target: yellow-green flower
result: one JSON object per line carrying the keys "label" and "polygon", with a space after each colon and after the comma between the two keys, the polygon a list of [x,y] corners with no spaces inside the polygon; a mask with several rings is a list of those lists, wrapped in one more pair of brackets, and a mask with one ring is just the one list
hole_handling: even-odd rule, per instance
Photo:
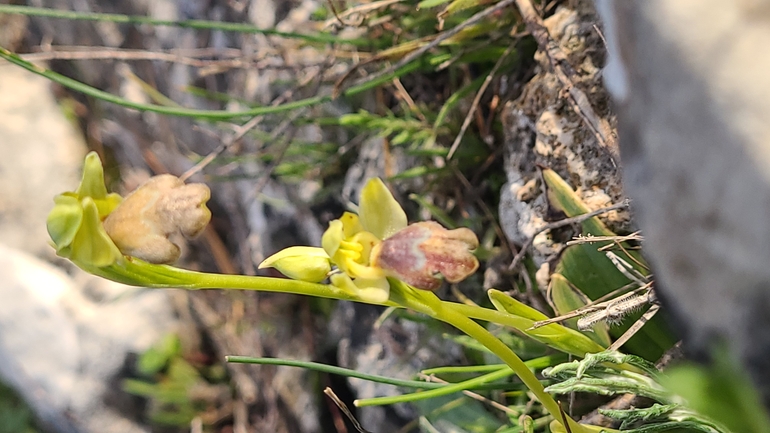
{"label": "yellow-green flower", "polygon": [[444,278],[451,282],[456,282],[465,278],[478,268],[478,260],[469,252],[479,246],[476,237],[469,229],[447,230],[435,222],[425,222],[408,225],[405,213],[380,179],[372,178],[365,186],[362,191],[358,215],[348,212],[344,213],[340,219],[332,221],[322,238],[322,248],[296,247],[282,251],[264,261],[259,268],[275,267],[289,277],[315,282],[320,281],[321,272],[329,262],[334,264],[340,272],[329,275],[332,284],[349,292],[368,302],[380,303],[388,300],[390,288],[387,277],[397,278],[419,289],[436,290]]}
{"label": "yellow-green flower", "polygon": [[442,279],[455,283],[463,280],[478,269],[480,263],[471,252],[478,247],[478,241],[474,233],[466,228],[448,230],[432,220],[412,224],[380,243],[372,253],[372,265],[381,269],[388,275],[399,279],[417,288],[428,290],[436,290],[442,285]]}
{"label": "yellow-green flower", "polygon": [[86,157],[81,184],[75,192],[66,192],[54,198],[55,205],[47,220],[47,228],[58,255],[69,259],[84,269],[103,268],[116,263],[126,256],[136,257],[151,263],[171,263],[179,257],[179,248],[167,239],[172,233],[181,232],[188,237],[193,237],[201,232],[209,222],[212,213],[204,206],[210,195],[209,188],[201,184],[185,184],[173,175],[162,175],[151,178],[125,199],[114,193],[107,193],[101,161],[96,153],[90,152]]}
{"label": "yellow-green flower", "polygon": [[[293,247],[282,251],[270,257],[260,264],[260,268],[273,267],[290,277],[313,282],[319,281],[320,271],[326,263],[334,263],[340,272],[331,274],[329,279],[333,285],[354,294],[364,301],[378,303],[388,301],[390,287],[383,269],[371,265],[370,260],[371,252],[381,241],[407,226],[406,214],[381,180],[375,177],[367,182],[362,191],[358,215],[346,211],[339,219],[332,221],[321,239],[323,248]],[[318,268],[319,272],[309,271],[305,267]],[[304,260],[299,257],[298,253],[305,253]]]}
{"label": "yellow-green flower", "polygon": [[278,269],[289,278],[316,283],[326,279],[331,271],[331,264],[328,256],[322,248],[296,246],[284,249],[264,260],[259,266],[260,269],[271,267]]}

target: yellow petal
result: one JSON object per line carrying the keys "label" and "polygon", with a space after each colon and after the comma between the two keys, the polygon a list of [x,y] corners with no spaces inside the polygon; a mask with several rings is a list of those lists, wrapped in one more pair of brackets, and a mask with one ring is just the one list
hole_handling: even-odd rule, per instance
{"label": "yellow petal", "polygon": [[333,258],[339,249],[340,245],[344,238],[343,222],[340,220],[334,220],[329,223],[329,226],[322,236],[322,246],[328,256]]}
{"label": "yellow petal", "polygon": [[342,223],[343,229],[343,233],[345,238],[349,238],[360,232],[364,230],[358,215],[350,212],[344,212],[340,219],[339,219]]}
{"label": "yellow petal", "polygon": [[97,207],[100,219],[104,219],[108,215],[122,202],[122,197],[114,193],[107,193],[101,161],[98,155],[93,151],[88,153],[85,159],[82,179],[78,188],[74,194],[79,200],[89,196],[94,202]]}
{"label": "yellow petal", "polygon": [[387,301],[389,297],[390,286],[386,278],[377,278],[373,279],[357,278],[353,280],[345,274],[335,274],[330,277],[331,284],[335,286],[359,297],[359,299],[365,302],[381,304]]}
{"label": "yellow petal", "polygon": [[407,218],[405,213],[383,182],[378,178],[371,178],[362,190],[359,211],[359,217],[364,230],[371,232],[380,239],[385,239],[407,226]]}
{"label": "yellow petal", "polygon": [[331,270],[330,260],[325,251],[321,248],[296,246],[284,249],[266,259],[259,265],[259,269],[271,267],[275,268],[288,277],[293,279],[316,283],[323,281]]}
{"label": "yellow petal", "polygon": [[92,151],[87,154],[84,165],[82,180],[76,192],[79,198],[90,197],[95,200],[105,199],[108,195],[104,179],[103,169],[100,158],[97,153]]}
{"label": "yellow petal", "polygon": [[[363,265],[351,260],[348,260],[337,264],[341,269],[353,277],[359,278],[376,279],[385,277],[385,272],[381,268]],[[340,266],[341,263],[344,266]]]}
{"label": "yellow petal", "polygon": [[385,303],[389,298],[390,286],[386,278],[371,279],[355,278],[354,283],[358,288],[358,294],[361,300],[365,302],[376,303]]}

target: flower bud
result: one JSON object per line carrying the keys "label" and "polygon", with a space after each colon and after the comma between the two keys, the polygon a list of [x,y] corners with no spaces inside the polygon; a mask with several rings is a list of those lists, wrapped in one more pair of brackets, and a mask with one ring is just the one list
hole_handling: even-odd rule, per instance
{"label": "flower bud", "polygon": [[419,289],[435,290],[440,287],[442,277],[450,282],[459,282],[478,270],[479,262],[471,252],[478,247],[478,241],[474,233],[466,228],[447,230],[438,223],[430,221],[413,223],[386,239],[373,250],[371,259],[373,266],[382,268],[389,276],[397,278]]}
{"label": "flower bud", "polygon": [[204,184],[185,184],[175,176],[166,174],[152,177],[124,199],[121,204],[110,213],[104,222],[104,229],[123,254],[139,258],[151,263],[172,263],[180,257],[180,248],[169,240],[170,235],[180,232],[187,237],[194,237],[201,233],[210,220],[211,214],[205,203],[210,199],[210,189]]}
{"label": "flower bud", "polygon": [[306,247],[289,247],[269,257],[259,265],[259,269],[273,267],[289,278],[299,280],[316,283],[325,280],[331,269],[330,259],[322,248]]}

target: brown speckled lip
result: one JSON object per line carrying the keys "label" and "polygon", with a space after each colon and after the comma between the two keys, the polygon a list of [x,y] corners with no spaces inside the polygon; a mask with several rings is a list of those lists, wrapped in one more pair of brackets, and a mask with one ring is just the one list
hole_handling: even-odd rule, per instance
{"label": "brown speckled lip", "polygon": [[440,287],[443,279],[453,283],[461,281],[476,271],[479,266],[478,260],[470,252],[479,246],[475,233],[466,228],[448,230],[435,222],[429,221],[411,224],[385,240],[372,252],[372,263],[386,271],[390,276],[398,278],[416,288],[433,291]]}

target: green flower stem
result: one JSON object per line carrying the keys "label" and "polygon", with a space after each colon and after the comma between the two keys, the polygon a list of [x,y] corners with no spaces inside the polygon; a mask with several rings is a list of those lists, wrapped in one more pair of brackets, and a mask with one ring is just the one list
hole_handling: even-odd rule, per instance
{"label": "green flower stem", "polygon": [[[181,288],[190,290],[211,289],[230,289],[288,293],[318,297],[361,302],[357,296],[332,285],[306,282],[284,278],[206,273],[191,271],[165,265],[157,265],[148,263],[135,258],[130,258],[106,267],[97,268],[75,263],[88,272],[108,279],[126,284],[154,288]],[[384,305],[396,306],[390,302]]]}
{"label": "green flower stem", "polygon": [[[488,364],[486,365],[456,366],[447,366],[425,369],[420,372],[424,375],[457,374],[479,373],[496,371],[505,366],[507,364]],[[564,354],[556,354],[543,356],[525,361],[525,364],[532,369],[541,369],[567,361],[567,356]]]}
{"label": "green flower stem", "polygon": [[[476,340],[502,359],[517,375],[535,396],[551,415],[559,419],[561,411],[559,406],[553,398],[545,391],[543,386],[534,374],[512,350],[480,325],[452,308],[447,308],[442,311],[437,311],[436,318],[452,325]],[[579,425],[568,418],[573,433],[583,431]]]}
{"label": "green flower stem", "polygon": [[[158,288],[210,289],[217,288],[279,292],[361,302],[357,296],[334,286],[280,278],[206,273],[185,270],[165,265],[153,265],[134,258],[126,259],[109,266],[100,268],[78,265],[89,272],[116,281],[134,285]],[[391,295],[390,300],[379,305],[408,308],[452,325],[486,347],[506,363],[511,369],[556,419],[562,419],[560,408],[553,398],[549,395],[530,368],[506,345],[463,312],[469,311],[459,304],[443,301],[431,292],[414,289],[399,280],[389,279],[391,286]],[[595,431],[566,418],[573,433],[588,432]],[[484,320],[491,317],[498,318],[499,313],[491,315],[481,314],[482,307],[477,307],[470,312]]]}
{"label": "green flower stem", "polygon": [[410,402],[443,396],[471,389],[490,382],[510,376],[513,372],[507,366],[494,372],[483,375],[475,378],[449,385],[427,391],[392,396],[371,398],[367,399],[359,399],[354,401],[354,405],[358,407],[393,404],[398,403]]}
{"label": "green flower stem", "polygon": [[474,319],[481,320],[513,328],[532,338],[576,356],[583,358],[588,353],[595,353],[603,351],[605,349],[586,336],[575,331],[569,328],[559,326],[560,332],[559,338],[545,339],[540,337],[537,333],[530,330],[535,321],[523,317],[473,305],[444,302],[461,315]]}
{"label": "green flower stem", "polygon": [[[562,413],[558,404],[545,390],[543,386],[532,371],[512,350],[488,331],[456,308],[458,304],[442,301],[431,292],[417,291],[396,280],[391,280],[392,292],[391,299],[402,306],[428,315],[451,325],[473,338],[491,351],[507,364],[537,398],[550,414],[558,420],[562,420]],[[579,424],[565,415],[567,422],[572,433],[586,433],[595,431],[587,427]],[[403,296],[408,294],[413,296]]]}

